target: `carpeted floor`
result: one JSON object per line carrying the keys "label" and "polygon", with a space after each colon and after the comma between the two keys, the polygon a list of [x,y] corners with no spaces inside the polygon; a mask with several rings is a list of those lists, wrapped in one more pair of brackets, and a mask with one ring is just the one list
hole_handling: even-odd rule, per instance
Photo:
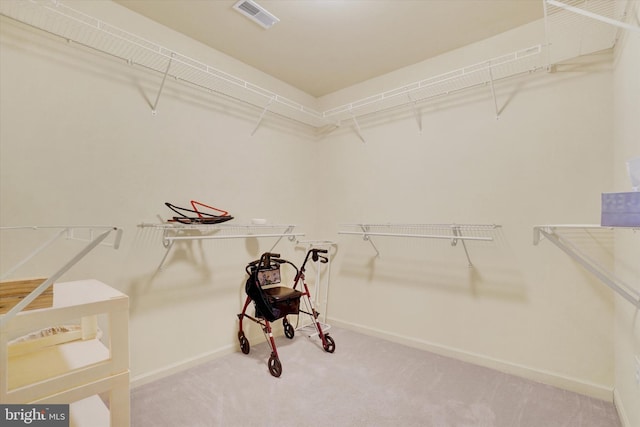
{"label": "carpeted floor", "polygon": [[281,378],[270,376],[266,364],[270,351],[266,343],[252,346],[250,354],[234,353],[205,364],[132,390],[132,427],[176,427],[249,426],[253,427],[336,426],[503,427],[620,427],[620,422],[612,403],[602,401],[376,338],[334,327],[329,331],[336,343],[336,351],[332,355],[323,351],[318,338],[310,339],[298,333],[292,341],[282,336],[276,339],[283,368]]}

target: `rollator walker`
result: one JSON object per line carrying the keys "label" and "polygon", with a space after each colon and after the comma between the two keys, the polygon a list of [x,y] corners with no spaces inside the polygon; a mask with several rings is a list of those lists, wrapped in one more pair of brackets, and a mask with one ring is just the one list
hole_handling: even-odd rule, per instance
{"label": "rollator walker", "polygon": [[[300,316],[301,313],[310,317],[316,329],[324,350],[332,354],[335,350],[335,343],[332,337],[323,331],[318,319],[319,314],[313,306],[310,293],[305,280],[305,267],[310,258],[314,262],[328,263],[328,259],[325,255],[328,251],[324,249],[310,249],[307,253],[303,263],[299,270],[292,262],[280,258],[280,254],[266,252],[257,260],[251,262],[246,266],[245,270],[249,276],[245,286],[247,297],[242,310],[238,315],[239,321],[239,330],[238,335],[241,351],[245,354],[250,353],[250,344],[243,331],[243,319],[247,318],[260,325],[271,348],[271,354],[268,361],[269,372],[275,377],[279,377],[283,372],[271,326],[271,322],[283,318],[284,333],[287,338],[292,339],[295,334],[295,329],[286,316],[293,315]],[[281,282],[280,267],[283,263],[293,267],[296,272],[293,287],[275,286]],[[255,310],[255,318],[245,312],[253,300]],[[303,307],[299,307],[301,299]]]}

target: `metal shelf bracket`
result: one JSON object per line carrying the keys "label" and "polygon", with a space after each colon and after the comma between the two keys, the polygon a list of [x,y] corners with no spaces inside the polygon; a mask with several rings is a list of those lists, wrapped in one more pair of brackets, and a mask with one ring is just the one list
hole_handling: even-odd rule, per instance
{"label": "metal shelf bracket", "polygon": [[417,123],[420,135],[422,135],[422,117],[417,107],[417,101],[413,99],[413,98],[410,93],[407,95],[411,103],[412,110]]}
{"label": "metal shelf bracket", "polygon": [[366,143],[366,141],[362,135],[360,127],[355,115],[351,113],[351,117],[354,123],[354,130],[359,138],[363,143]]}
{"label": "metal shelf bracket", "polygon": [[264,116],[275,99],[275,95],[274,97],[271,97],[261,113],[255,126],[251,133],[252,137],[256,132],[263,120]]}
{"label": "metal shelf bracket", "polygon": [[167,76],[169,72],[174,55],[173,53],[172,53],[167,64],[167,66],[162,79],[154,104],[152,107],[152,114],[155,115],[157,114],[157,106],[162,92],[164,87]]}
{"label": "metal shelf bracket", "polygon": [[543,225],[534,227],[534,232],[533,241],[534,245],[538,245],[541,240],[545,238],[551,242],[584,268],[606,285],[636,307],[640,309],[640,291],[634,288],[617,277],[610,271],[604,267],[587,255],[576,245],[568,239],[555,231],[561,229],[614,229],[614,227],[602,227],[598,225]]}
{"label": "metal shelf bracket", "polygon": [[499,119],[499,110],[498,108],[496,95],[494,85],[494,80],[492,70],[490,66],[488,69],[489,76],[489,80],[491,92],[493,99],[496,117],[496,120]]}

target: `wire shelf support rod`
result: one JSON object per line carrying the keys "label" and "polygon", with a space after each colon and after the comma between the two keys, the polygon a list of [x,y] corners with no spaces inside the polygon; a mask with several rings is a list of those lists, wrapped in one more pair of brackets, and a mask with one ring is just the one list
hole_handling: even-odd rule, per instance
{"label": "wire shelf support rod", "polygon": [[545,225],[534,227],[534,245],[538,245],[542,238],[546,238],[548,240],[606,285],[636,307],[640,309],[640,291],[630,286],[583,252],[579,247],[555,231],[558,229],[614,229],[614,227],[602,227],[598,225]]}

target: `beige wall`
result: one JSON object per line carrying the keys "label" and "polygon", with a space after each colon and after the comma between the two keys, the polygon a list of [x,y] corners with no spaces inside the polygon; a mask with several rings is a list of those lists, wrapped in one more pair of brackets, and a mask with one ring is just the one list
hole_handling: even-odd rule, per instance
{"label": "beige wall", "polygon": [[328,234],[342,223],[481,223],[502,225],[493,244],[468,243],[475,269],[468,269],[463,249],[442,242],[376,238],[375,243],[382,255],[376,259],[374,248],[357,237],[341,236],[333,274],[329,314],[334,322],[359,328],[415,345],[540,379],[568,388],[610,398],[613,378],[612,294],[548,242],[532,246],[533,227],[540,224],[599,223],[600,193],[611,187],[611,73],[590,65],[576,71],[541,75],[498,85],[500,105],[507,103],[499,120],[494,118],[491,96],[487,88],[423,108],[422,136],[410,111],[387,122],[360,122],[365,144],[346,128],[321,142],[325,174],[322,198],[329,207],[322,228]]}
{"label": "beige wall", "polygon": [[[500,119],[496,121],[490,88],[481,88],[420,106],[422,134],[411,110],[399,110],[387,116],[359,120],[360,132],[367,143],[362,143],[349,123],[322,140],[326,168],[323,200],[335,208],[325,214],[326,223],[319,226],[328,234],[342,223],[418,223],[501,224],[493,244],[467,243],[475,267],[469,270],[462,246],[452,248],[447,241],[420,241],[413,239],[374,238],[380,258],[370,244],[355,236],[339,236],[339,251],[333,271],[330,310],[331,321],[385,337],[611,400],[613,381],[613,293],[547,241],[534,247],[532,239],[534,225],[600,223],[600,194],[612,186],[612,117],[611,54],[606,52],[562,64],[555,73],[544,73],[497,83],[496,90]],[[529,46],[540,28],[537,23],[399,71],[395,77],[406,84],[407,75],[430,75],[448,62],[453,68],[477,61],[484,50],[487,57],[499,55],[494,46]],[[361,97],[370,89],[387,90],[393,87],[393,73],[320,100],[329,104],[343,102],[344,96]],[[579,236],[589,251],[597,252],[595,246],[612,242],[590,241],[584,236]]]}
{"label": "beige wall", "polygon": [[[232,240],[175,245],[162,272],[155,271],[164,254],[161,231],[136,226],[142,222],[153,223],[172,214],[164,205],[165,200],[185,207],[192,198],[230,211],[237,223],[248,224],[252,218],[266,218],[272,223],[297,224],[300,231],[312,234],[315,208],[315,140],[311,131],[270,116],[251,137],[261,110],[234,103],[168,80],[159,102],[157,115],[152,115],[149,103],[154,101],[162,77],[55,38],[1,17],[0,44],[0,216],[2,225],[114,225],[124,228],[123,243],[118,251],[104,247],[97,248],[64,276],[65,281],[93,276],[125,292],[131,297],[131,377],[138,379],[236,348],[237,313],[241,309],[245,264],[271,248],[276,239]],[[53,273],[83,246],[79,243],[63,241],[18,272],[27,276]],[[36,246],[35,232],[19,238],[15,232],[3,232],[1,259],[3,272]],[[285,239],[277,247],[285,256],[300,257],[293,244]],[[84,2],[104,7],[105,2]],[[157,25],[153,30],[168,37]],[[257,75],[256,71],[248,69],[247,75]],[[191,51],[202,49],[198,44]]]}
{"label": "beige wall", "polygon": [[[613,295],[548,242],[532,246],[532,227],[543,223],[599,223],[599,194],[612,189],[614,163],[633,142],[616,143],[616,155],[612,147],[614,96],[609,54],[596,55],[563,70],[500,83],[496,88],[502,117],[496,120],[488,87],[420,106],[423,130],[420,135],[412,112],[399,110],[390,115],[360,122],[367,143],[362,143],[348,124],[319,140],[309,130],[270,116],[250,138],[260,112],[169,81],[160,100],[158,115],[152,116],[149,105],[159,88],[160,77],[65,43],[3,18],[0,27],[0,218],[2,225],[33,224],[115,224],[126,229],[121,250],[97,249],[65,278],[97,277],[131,295],[131,357],[133,377],[138,383],[236,348],[236,317],[242,298],[243,264],[271,246],[273,241],[227,241],[186,246],[172,255],[164,270],[155,272],[163,253],[160,233],[136,226],[168,214],[162,202],[186,203],[191,197],[228,209],[243,224],[255,217],[296,224],[312,238],[335,239],[340,243],[332,269],[329,312],[331,322],[444,353],[610,400],[614,380]],[[376,239],[380,259],[366,241],[336,234],[340,224],[352,222],[444,223],[501,223],[493,243],[468,244],[475,269],[468,269],[462,248],[443,242]],[[244,77],[304,103],[306,96],[265,76],[107,2],[86,2],[99,17],[132,31],[139,25],[145,36],[208,63],[223,63]],[[433,76],[430,66],[456,68],[475,61],[486,45],[488,58],[511,51],[517,32],[489,44],[473,46],[384,78],[384,91],[422,71]],[[30,239],[2,239],[2,268],[29,248]],[[68,245],[36,267],[46,271],[75,249]],[[294,259],[302,254],[289,241],[277,248]],[[528,47],[538,25],[522,31],[522,47]],[[615,376],[623,400],[633,396]],[[615,348],[622,349],[626,332],[619,330]],[[629,313],[620,312],[623,326],[629,328]],[[345,94],[320,102],[337,105]],[[505,42],[509,50],[495,52]]]}
{"label": "beige wall", "polygon": [[[640,35],[627,32],[618,45],[614,78],[614,129],[613,138],[614,144],[613,171],[614,181],[611,191],[629,191],[630,185],[625,166],[625,161],[633,157],[640,156],[640,122],[637,117],[640,109]],[[616,298],[615,305],[615,379],[616,401],[626,426],[640,425],[640,384],[636,379],[635,357],[640,358],[640,319],[637,309],[621,298]],[[639,233],[628,230],[616,230],[616,255],[615,274],[640,292],[640,240]],[[640,23],[640,4],[636,4],[635,19],[631,22]]]}

